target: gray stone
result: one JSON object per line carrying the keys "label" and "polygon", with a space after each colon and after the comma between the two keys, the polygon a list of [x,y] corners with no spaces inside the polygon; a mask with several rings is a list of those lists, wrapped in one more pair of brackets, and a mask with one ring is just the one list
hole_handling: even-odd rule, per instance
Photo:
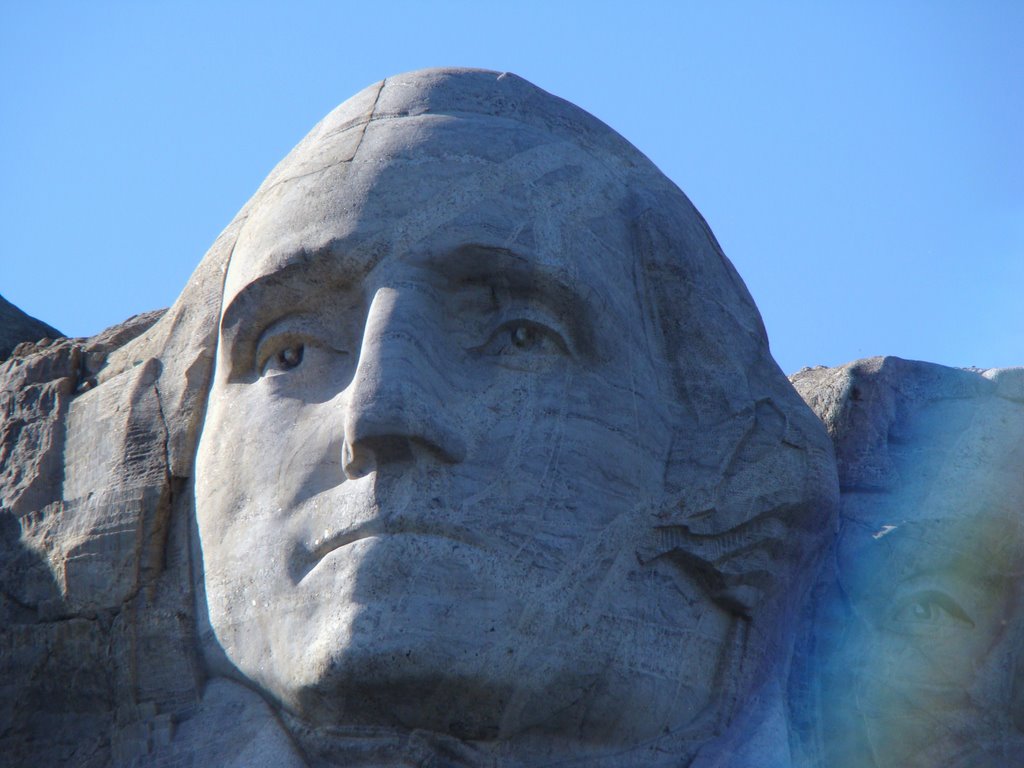
{"label": "gray stone", "polygon": [[822,418],[835,443],[842,492],[840,526],[834,555],[821,575],[804,622],[806,632],[795,660],[790,703],[800,764],[838,768],[924,768],[932,766],[1019,766],[1024,764],[1024,605],[1020,594],[1024,564],[1024,368],[983,371],[958,369],[889,357],[864,360],[836,368],[808,369],[792,377],[797,389]]}
{"label": "gray stone", "polygon": [[269,696],[314,764],[335,762],[362,729],[373,729],[397,757],[411,731],[473,743],[467,762],[617,764],[679,763],[728,730],[728,725],[783,666],[795,596],[830,525],[833,479],[827,443],[770,358],[756,309],[691,204],[650,163],[605,125],[513,76],[471,71],[427,71],[378,83],[329,115],[272,174],[247,208],[225,280],[218,357],[196,462],[195,497],[209,621],[229,674]]}
{"label": "gray stone", "polygon": [[[510,74],[470,70],[429,70],[382,80],[333,111],[283,160],[208,252],[179,298],[151,327],[88,342],[69,340],[7,363],[1,462],[5,609],[18,626],[2,635],[11,693],[44,691],[0,723],[0,748],[13,765],[93,759],[95,765],[723,766],[756,748],[760,765],[788,765],[786,683],[797,613],[833,531],[838,492],[831,446],[823,428],[772,361],[759,315],[742,282],[687,198],[631,145],[594,117]],[[50,631],[77,623],[73,640],[37,660],[24,644]],[[55,695],[52,675],[78,669]]]}
{"label": "gray stone", "polygon": [[[89,395],[90,365],[100,366],[106,350],[146,330],[160,313],[134,318],[89,340],[65,339],[40,344],[22,343],[0,368],[0,607],[0,662],[4,710],[0,716],[0,748],[8,765],[109,765],[119,705],[128,701],[117,681],[125,657],[123,629],[129,594],[138,590],[131,556],[138,554],[139,540],[122,526],[129,508],[131,473],[138,464],[132,454],[143,442],[128,426],[144,418],[153,427],[152,412],[138,414],[119,402],[114,388]],[[93,488],[75,490],[75,480],[104,460],[109,471],[97,471]],[[92,411],[96,421],[83,416],[96,401],[105,405]]]}
{"label": "gray stone", "polygon": [[0,296],[0,362],[6,360],[20,343],[27,342],[36,342],[45,338],[52,340],[65,336],[49,325],[30,316]]}

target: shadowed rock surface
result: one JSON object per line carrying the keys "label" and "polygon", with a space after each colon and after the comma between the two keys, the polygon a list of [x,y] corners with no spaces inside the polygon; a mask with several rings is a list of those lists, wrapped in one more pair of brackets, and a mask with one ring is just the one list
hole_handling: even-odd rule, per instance
{"label": "shadowed rock surface", "polygon": [[64,335],[49,325],[30,316],[0,296],[0,362],[7,359],[17,345],[23,342],[35,342],[45,338],[56,339]]}
{"label": "shadowed rock surface", "polygon": [[[133,698],[124,696],[125,675],[129,675],[125,615],[138,603],[140,543],[124,524],[132,504],[128,486],[143,492],[135,476],[143,458],[129,459],[123,454],[141,450],[146,436],[128,433],[142,411],[107,401],[99,410],[86,414],[95,377],[110,351],[148,329],[163,313],[152,312],[132,318],[90,339],[59,339],[42,344],[22,343],[0,367],[0,612],[0,658],[3,710],[0,714],[0,746],[6,765],[111,765],[117,721]],[[112,476],[104,476],[102,494],[75,492],[65,481],[98,462],[114,459],[110,454],[122,454]],[[72,413],[82,413],[84,420],[69,443],[68,421]]]}

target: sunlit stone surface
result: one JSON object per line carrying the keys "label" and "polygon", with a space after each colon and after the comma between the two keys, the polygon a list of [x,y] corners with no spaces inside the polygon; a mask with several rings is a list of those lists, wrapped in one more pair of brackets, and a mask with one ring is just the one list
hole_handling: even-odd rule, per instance
{"label": "sunlit stone surface", "polygon": [[812,618],[794,664],[794,706],[804,724],[799,733],[802,757],[812,765],[843,767],[1007,766],[1024,764],[1024,666],[1019,655],[1024,644],[1024,613],[1021,592],[1024,546],[1024,368],[976,372],[890,358],[875,358],[839,368],[806,371],[793,378],[799,390],[824,420],[835,441],[842,491],[842,510],[834,567],[825,569],[815,593]]}
{"label": "sunlit stone surface", "polygon": [[[779,679],[791,639],[789,618],[820,543],[829,533],[834,490],[827,439],[770,359],[756,309],[689,201],[634,149],[594,118],[511,75],[433,70],[375,84],[336,110],[276,169],[248,208],[227,269],[216,363],[195,469],[195,502],[210,626],[237,679],[268,697],[311,762],[400,759],[413,731],[442,751],[456,738],[466,763],[678,764],[727,731],[748,703]],[[358,729],[373,729],[372,751]]]}
{"label": "sunlit stone surface", "polygon": [[847,493],[836,540],[839,488],[830,435],[774,364],[754,302],[692,204],[644,156],[596,118],[508,73],[432,69],[391,78],[364,89],[325,118],[274,171],[214,244],[171,309],[134,318],[93,338],[20,345],[0,370],[0,756],[10,766],[657,766],[740,768],[1015,764],[1022,685],[1018,684],[1022,385],[1017,371],[978,374],[894,361],[802,373],[795,381],[833,436]]}

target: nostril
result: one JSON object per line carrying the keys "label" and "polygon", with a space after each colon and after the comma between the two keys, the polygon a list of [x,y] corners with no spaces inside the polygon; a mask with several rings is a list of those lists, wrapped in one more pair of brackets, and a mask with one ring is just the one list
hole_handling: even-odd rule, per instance
{"label": "nostril", "polygon": [[425,454],[434,460],[450,464],[460,462],[464,458],[461,451],[454,452],[447,450],[432,442],[417,437],[398,434],[385,434],[365,437],[352,442],[345,441],[342,448],[342,467],[348,479],[358,479],[382,467],[405,464],[415,461],[418,454]]}
{"label": "nostril", "polygon": [[413,454],[412,439],[404,436],[394,435],[383,435],[378,437],[370,438],[366,441],[373,452],[382,462],[399,462],[412,460]]}
{"label": "nostril", "polygon": [[360,446],[358,450],[346,440],[342,448],[341,464],[346,478],[352,480],[360,478],[373,471],[375,463],[372,451],[367,447]]}

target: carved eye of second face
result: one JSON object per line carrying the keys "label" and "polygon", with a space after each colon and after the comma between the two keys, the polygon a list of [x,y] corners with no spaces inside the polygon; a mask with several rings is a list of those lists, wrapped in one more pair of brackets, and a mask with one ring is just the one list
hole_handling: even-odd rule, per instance
{"label": "carved eye of second face", "polygon": [[901,634],[917,635],[958,628],[967,629],[974,627],[974,622],[962,607],[946,593],[936,590],[921,590],[913,593],[896,604],[887,623],[889,629]]}
{"label": "carved eye of second face", "polygon": [[517,318],[502,323],[494,330],[486,342],[472,351],[495,358],[501,363],[508,363],[514,365],[531,365],[526,360],[531,357],[535,362],[560,355],[570,355],[569,347],[560,333],[549,326],[527,318]]}

